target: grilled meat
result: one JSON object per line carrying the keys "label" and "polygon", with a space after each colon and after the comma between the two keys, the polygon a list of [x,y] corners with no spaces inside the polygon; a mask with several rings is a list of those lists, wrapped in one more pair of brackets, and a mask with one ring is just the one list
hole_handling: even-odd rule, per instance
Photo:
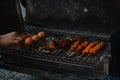
{"label": "grilled meat", "polygon": [[57,48],[56,46],[56,42],[52,40],[48,41],[45,47],[47,49],[51,51],[58,49]]}
{"label": "grilled meat", "polygon": [[90,53],[89,52],[89,50],[96,45],[96,42],[92,42],[89,44],[88,45],[82,52],[82,54]]}
{"label": "grilled meat", "polygon": [[88,58],[91,54],[95,55],[96,54],[105,46],[105,42],[101,41],[103,42],[100,42],[91,49],[90,48],[89,53],[85,58],[85,60],[88,59]]}
{"label": "grilled meat", "polygon": [[81,52],[82,52],[83,48],[84,50],[88,44],[88,41],[85,41],[79,45],[76,49],[75,51],[76,53]]}
{"label": "grilled meat", "polygon": [[74,43],[70,48],[70,51],[73,51],[77,48],[81,41],[79,40],[75,42]]}
{"label": "grilled meat", "polygon": [[105,42],[100,42],[90,50],[89,51],[90,54],[95,54],[101,50],[101,48],[103,48],[105,44]]}

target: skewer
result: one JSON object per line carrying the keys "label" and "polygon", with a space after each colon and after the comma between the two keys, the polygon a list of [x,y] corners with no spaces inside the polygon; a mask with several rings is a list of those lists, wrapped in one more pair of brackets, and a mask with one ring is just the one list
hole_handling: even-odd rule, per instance
{"label": "skewer", "polygon": [[39,46],[37,50],[41,50],[45,49],[45,46]]}
{"label": "skewer", "polygon": [[87,60],[92,53],[89,53],[85,58],[84,60]]}
{"label": "skewer", "polygon": [[[75,51],[74,55],[79,53],[80,52],[88,45],[88,41],[85,41],[79,45],[78,43],[75,47],[77,48],[74,48]],[[74,47],[74,45],[72,46]]]}
{"label": "skewer", "polygon": [[[82,44],[77,47],[76,52],[76,53],[80,52],[88,45],[88,41],[84,41]],[[82,58],[83,54],[82,55],[81,53],[80,58]]]}
{"label": "skewer", "polygon": [[83,52],[79,57],[81,59],[84,54]]}
{"label": "skewer", "polygon": [[89,53],[85,58],[86,61],[89,57],[89,56],[93,54],[94,55],[98,53],[101,49],[102,48],[104,47],[105,43],[106,42],[99,42],[98,44],[93,47],[93,48],[89,50]]}
{"label": "skewer", "polygon": [[74,42],[73,46],[72,44],[69,50],[66,55],[67,57],[70,53],[70,52],[75,50],[81,41],[79,40],[75,42]]}
{"label": "skewer", "polygon": [[84,54],[88,54],[89,50],[96,45],[96,42],[91,42],[82,52],[82,54],[80,56],[81,59]]}

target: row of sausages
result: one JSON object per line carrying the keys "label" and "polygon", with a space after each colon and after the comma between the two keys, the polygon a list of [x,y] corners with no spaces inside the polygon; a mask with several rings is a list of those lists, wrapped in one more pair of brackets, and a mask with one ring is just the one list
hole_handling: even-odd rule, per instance
{"label": "row of sausages", "polygon": [[92,54],[95,55],[97,53],[105,46],[105,42],[101,41],[100,42],[96,42],[94,41],[90,43],[87,41],[85,41],[81,43],[81,40],[79,40],[75,42],[74,41],[73,46],[72,44],[69,50],[69,52],[75,52],[76,54],[81,53],[83,53],[79,56],[81,57],[85,54],[90,54],[88,55]]}

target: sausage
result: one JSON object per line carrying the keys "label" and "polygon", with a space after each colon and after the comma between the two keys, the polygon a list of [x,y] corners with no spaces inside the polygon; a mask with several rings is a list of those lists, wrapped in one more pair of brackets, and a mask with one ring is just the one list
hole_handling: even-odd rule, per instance
{"label": "sausage", "polygon": [[96,42],[92,42],[82,51],[82,55],[83,54],[89,53],[89,50],[96,45]]}
{"label": "sausage", "polygon": [[88,41],[84,41],[83,43],[76,48],[75,52],[80,52],[88,45]]}
{"label": "sausage", "polygon": [[80,43],[82,41],[80,40],[76,41],[73,43],[73,46],[72,44],[69,50],[66,55],[67,56],[69,56],[71,51],[74,51]]}
{"label": "sausage", "polygon": [[101,50],[101,48],[102,48],[105,46],[105,42],[101,41],[103,42],[100,42],[91,49],[89,51],[90,54],[95,54]]}
{"label": "sausage", "polygon": [[74,43],[70,48],[70,51],[74,51],[77,47],[81,41],[79,40],[75,42]]}

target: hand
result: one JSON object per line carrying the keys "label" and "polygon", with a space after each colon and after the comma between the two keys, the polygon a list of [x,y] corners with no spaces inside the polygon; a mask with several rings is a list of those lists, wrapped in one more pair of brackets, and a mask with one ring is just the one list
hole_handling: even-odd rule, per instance
{"label": "hand", "polygon": [[19,44],[22,40],[22,36],[21,38],[20,35],[19,36],[17,32],[11,32],[3,35],[0,35],[0,46],[8,46],[15,45]]}

